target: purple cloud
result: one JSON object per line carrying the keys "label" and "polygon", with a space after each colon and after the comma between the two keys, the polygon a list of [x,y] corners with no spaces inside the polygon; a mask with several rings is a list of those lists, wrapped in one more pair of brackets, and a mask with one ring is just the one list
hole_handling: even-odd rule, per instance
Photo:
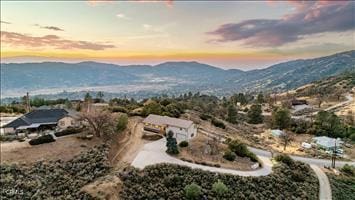
{"label": "purple cloud", "polygon": [[1,31],[1,43],[7,44],[15,46],[38,47],[53,47],[59,49],[76,49],[99,50],[103,50],[109,48],[114,48],[114,45],[97,43],[84,41],[70,40],[64,39],[56,35],[48,35],[37,37],[13,32]]}
{"label": "purple cloud", "polygon": [[297,41],[308,35],[327,32],[341,32],[355,29],[355,13],[353,9],[355,5],[355,2],[316,2],[307,2],[307,5],[298,5],[295,12],[284,16],[280,19],[262,19],[246,20],[239,23],[232,23],[221,25],[217,30],[207,33],[221,37],[215,41],[221,42],[236,41],[241,41],[250,46],[269,46],[282,45],[288,43]]}

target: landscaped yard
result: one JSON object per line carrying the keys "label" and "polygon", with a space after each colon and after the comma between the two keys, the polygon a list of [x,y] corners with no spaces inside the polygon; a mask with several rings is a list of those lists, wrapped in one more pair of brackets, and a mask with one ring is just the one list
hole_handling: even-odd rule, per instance
{"label": "landscaped yard", "polygon": [[223,168],[241,170],[252,170],[251,166],[256,163],[250,160],[249,158],[245,157],[236,156],[236,159],[233,161],[229,161],[223,158],[224,152],[228,151],[228,145],[220,143],[216,141],[203,135],[204,134],[199,134],[197,137],[189,141],[188,147],[180,148],[180,153],[176,156],[183,160],[187,160],[192,161],[196,163],[207,163],[211,164],[216,165],[216,164]]}

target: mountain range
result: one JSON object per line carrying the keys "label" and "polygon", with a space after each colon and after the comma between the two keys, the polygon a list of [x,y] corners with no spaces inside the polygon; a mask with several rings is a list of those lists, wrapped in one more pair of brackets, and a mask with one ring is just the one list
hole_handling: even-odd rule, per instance
{"label": "mountain range", "polygon": [[354,50],[323,57],[311,59],[297,60],[277,64],[264,69],[245,71],[234,69],[226,70],[209,65],[196,62],[167,62],[157,65],[131,65],[125,66],[93,62],[68,63],[56,62],[26,63],[1,63],[1,92],[2,98],[11,97],[22,96],[28,91],[32,94],[51,94],[64,92],[65,94],[83,91],[101,91],[112,94],[140,97],[147,95],[158,94],[180,94],[189,91],[207,93],[217,95],[228,95],[237,92],[275,90],[281,91],[298,87],[316,80],[335,75],[348,71],[355,71],[355,50]]}

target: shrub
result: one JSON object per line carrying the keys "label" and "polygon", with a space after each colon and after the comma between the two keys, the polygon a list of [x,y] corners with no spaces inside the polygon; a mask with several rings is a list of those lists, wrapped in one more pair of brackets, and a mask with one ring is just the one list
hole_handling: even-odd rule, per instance
{"label": "shrub", "polygon": [[213,118],[211,123],[215,126],[220,128],[225,129],[225,124],[221,121],[215,118]]}
{"label": "shrub", "polygon": [[35,139],[30,140],[29,143],[31,145],[37,145],[47,143],[55,142],[55,140],[52,135],[44,135],[42,136],[41,136]]}
{"label": "shrub", "polygon": [[55,133],[55,136],[58,137],[64,136],[66,135],[75,134],[83,131],[83,129],[81,128],[74,128],[70,127],[62,131],[58,132]]}
{"label": "shrub", "polygon": [[196,185],[198,184],[193,183],[188,185],[184,188],[185,193],[185,197],[188,199],[192,200],[197,199],[199,198],[201,194],[201,190],[200,186]]}
{"label": "shrub", "polygon": [[[0,193],[1,199],[67,199],[94,199],[85,192],[81,192],[81,188],[94,180],[107,174],[110,168],[107,155],[109,149],[108,145],[101,145],[78,155],[68,161],[64,161],[60,160],[47,162],[39,161],[30,166],[26,165],[12,164],[1,163],[0,167],[1,175],[1,188]],[[17,191],[16,193],[7,191]]]}
{"label": "shrub", "polygon": [[110,107],[109,110],[112,112],[117,112],[128,113],[128,110],[126,108],[119,106],[112,106],[114,107]]}
{"label": "shrub", "polygon": [[200,115],[200,119],[205,120],[207,120],[211,118],[211,116],[207,114],[203,114],[205,113],[201,114]]}
{"label": "shrub", "polygon": [[219,164],[213,164],[213,167],[220,168],[222,166]]}
{"label": "shrub", "polygon": [[289,156],[285,154],[280,154],[276,156],[275,159],[276,161],[284,163],[288,165],[289,166],[293,164],[294,163],[293,159]]}
{"label": "shrub", "polygon": [[224,196],[222,195],[228,192],[228,187],[220,180],[219,180],[213,184],[212,187],[212,191],[214,192],[219,196]]}
{"label": "shrub", "polygon": [[355,182],[355,177],[353,176],[337,176],[333,174],[327,174],[328,176],[332,191],[332,199],[335,200],[346,200],[355,199],[355,186],[354,188]]}
{"label": "shrub", "polygon": [[247,146],[243,143],[241,143],[237,140],[232,140],[228,145],[229,149],[237,155],[241,157],[248,157],[252,160],[250,161],[257,162],[258,160],[258,159],[256,155],[248,150]]}
{"label": "shrub", "polygon": [[121,115],[120,115],[117,122],[116,129],[119,132],[121,132],[125,130],[127,126],[128,122],[128,118],[127,114],[123,114]]}
{"label": "shrub", "polygon": [[229,161],[234,161],[236,157],[236,154],[233,152],[229,150],[225,152],[223,156],[223,158]]}
{"label": "shrub", "polygon": [[179,143],[179,146],[183,148],[188,146],[188,142],[187,141],[183,141]]}
{"label": "shrub", "polygon": [[[187,199],[185,187],[193,183],[200,187],[201,194],[196,198],[211,199],[306,199],[319,199],[318,195],[319,187],[318,180],[312,169],[306,164],[296,161],[292,167],[282,163],[273,167],[273,173],[265,176],[255,177],[245,177],[228,174],[223,174],[196,169],[185,166],[169,164],[161,164],[148,166],[142,170],[133,170],[125,177],[120,197],[127,200],[148,199]],[[219,180],[225,184],[229,191],[223,194],[223,197],[219,197],[212,189],[212,185]],[[305,181],[296,183],[291,174],[295,171],[304,174]],[[170,180],[169,184],[165,184],[165,180]]]}
{"label": "shrub", "polygon": [[10,142],[15,140],[18,139],[17,135],[11,134],[7,135],[0,135],[0,141],[5,141],[3,142],[7,141],[5,142]]}
{"label": "shrub", "polygon": [[349,138],[354,142],[355,142],[355,133],[352,134],[352,136],[351,134]]}
{"label": "shrub", "polygon": [[355,175],[355,167],[347,164],[345,164],[341,169],[342,172],[348,175],[353,176]]}

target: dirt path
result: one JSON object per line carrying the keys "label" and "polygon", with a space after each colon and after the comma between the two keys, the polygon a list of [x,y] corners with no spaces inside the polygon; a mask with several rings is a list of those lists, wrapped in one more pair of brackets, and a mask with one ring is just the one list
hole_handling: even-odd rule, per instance
{"label": "dirt path", "polygon": [[328,177],[326,175],[318,166],[314,165],[310,165],[310,166],[314,171],[318,178],[319,182],[320,189],[319,190],[319,199],[322,200],[331,200],[332,198],[331,188]]}
{"label": "dirt path", "polygon": [[128,166],[134,159],[144,144],[144,142],[142,139],[142,133],[143,125],[139,122],[141,122],[141,118],[132,118],[130,124],[129,122],[128,128],[130,131],[128,137],[125,138],[124,141],[120,142],[121,146],[118,148],[116,153],[112,160],[116,163],[114,167],[118,168],[122,168]]}

